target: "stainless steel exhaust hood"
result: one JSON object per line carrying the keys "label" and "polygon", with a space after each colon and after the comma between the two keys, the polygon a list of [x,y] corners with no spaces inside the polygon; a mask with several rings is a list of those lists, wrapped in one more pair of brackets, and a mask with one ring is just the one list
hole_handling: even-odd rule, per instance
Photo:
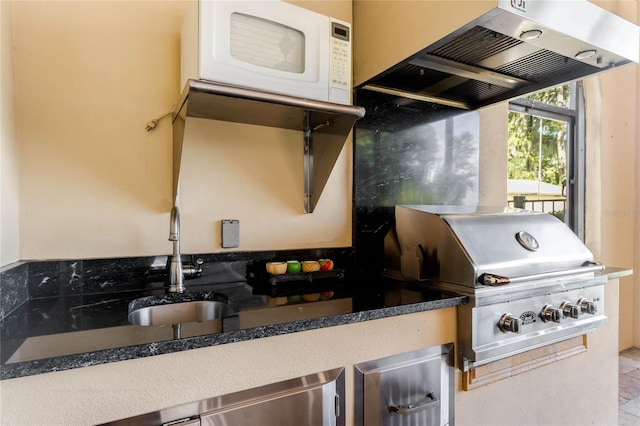
{"label": "stainless steel exhaust hood", "polygon": [[[423,40],[423,49],[361,84],[356,75],[356,84],[365,89],[465,109],[474,109],[575,80],[583,78],[639,61],[640,30],[638,26],[585,0],[494,0],[488,10],[470,22],[460,22],[470,14],[461,10],[466,2],[418,1],[394,1],[376,2],[355,0],[356,32],[360,24],[357,20],[360,11],[363,18],[362,25],[370,26],[358,43],[358,33],[353,33],[356,50],[368,43],[367,49],[376,49],[371,43],[382,43],[388,32],[396,32],[389,37],[401,40],[399,33],[404,37]],[[414,27],[382,22],[393,16],[393,12],[385,13],[383,7],[399,8],[398,2],[410,13],[423,13],[421,22]],[[435,11],[450,10],[447,15],[427,13],[431,7]],[[443,26],[449,26],[448,35],[441,37]],[[366,8],[378,8],[373,16]]]}

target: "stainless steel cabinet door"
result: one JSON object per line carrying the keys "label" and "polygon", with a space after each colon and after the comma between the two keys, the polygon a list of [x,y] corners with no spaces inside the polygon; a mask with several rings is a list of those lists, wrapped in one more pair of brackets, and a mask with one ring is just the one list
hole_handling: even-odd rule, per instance
{"label": "stainless steel cabinet door", "polygon": [[453,395],[454,389],[453,376],[453,344],[447,344],[366,362],[356,365],[354,374],[355,386],[355,424],[361,426],[441,426],[453,424]]}

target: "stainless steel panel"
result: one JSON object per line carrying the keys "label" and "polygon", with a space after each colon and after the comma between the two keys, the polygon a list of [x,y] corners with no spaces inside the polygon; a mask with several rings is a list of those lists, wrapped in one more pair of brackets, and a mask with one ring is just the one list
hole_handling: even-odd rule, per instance
{"label": "stainless steel panel", "polygon": [[[455,234],[476,267],[478,275],[486,272],[497,271],[504,275],[516,276],[581,267],[585,261],[593,260],[593,255],[569,228],[557,218],[547,213],[523,212],[510,211],[497,214],[483,214],[470,217],[461,215],[446,215],[442,216]],[[523,231],[535,237],[539,247],[534,251],[524,247],[516,236]]]}
{"label": "stainless steel panel", "polygon": [[454,424],[454,401],[453,344],[451,343],[361,363],[354,366],[355,396],[355,425],[410,426],[445,425]]}
{"label": "stainless steel panel", "polygon": [[[421,259],[432,270],[426,270],[428,277],[451,283],[472,287],[478,286],[478,278],[485,273],[514,277],[579,268],[587,261],[593,260],[593,255],[567,226],[552,215],[516,209],[463,207],[459,206],[396,206],[396,230],[402,256],[414,256],[418,247],[423,247],[428,259]],[[519,242],[517,235],[523,232],[530,234],[537,242],[538,248],[532,251]]]}
{"label": "stainless steel panel", "polygon": [[486,13],[471,20],[469,15],[455,10],[453,5],[445,20],[442,14],[434,14],[417,2],[407,2],[406,6],[422,17],[420,29],[412,28],[401,38],[403,28],[388,23],[388,16],[393,14],[394,4],[369,6],[374,2],[355,2],[356,16],[367,16],[367,22],[355,22],[355,41],[359,41],[359,31],[366,35],[361,42],[375,46],[389,39],[417,38],[423,42],[423,49],[416,52],[407,52],[410,56],[371,79],[367,77],[364,88],[399,96],[398,103],[421,99],[428,102],[468,109],[474,109],[593,75],[639,61],[640,30],[638,26],[585,0],[542,0],[530,1],[497,0],[486,3]]}
{"label": "stainless steel panel", "polygon": [[300,393],[277,395],[268,395],[246,401],[234,406],[226,407],[201,415],[201,426],[256,425],[291,426],[308,425],[312,426],[335,425],[336,416],[333,410],[333,403],[327,408],[324,396],[325,390],[332,390],[335,397],[335,389],[315,388]]}
{"label": "stainless steel panel", "polygon": [[[459,366],[465,371],[500,359],[587,333],[607,323],[607,318],[604,314],[604,285],[596,285],[591,287],[556,292],[548,294],[481,306],[477,306],[472,297],[469,304],[458,307],[458,338]],[[558,308],[563,302],[577,303],[582,297],[597,304],[598,310],[595,314],[582,313],[576,318],[561,316],[558,322],[551,321],[545,322],[541,317],[541,309],[548,304]],[[498,323],[502,315],[508,313],[524,321],[519,334],[499,330]],[[466,327],[461,324],[477,324],[472,327]]]}
{"label": "stainless steel panel", "polygon": [[[531,212],[519,209],[453,206],[396,206],[396,248],[391,244],[384,244],[391,248],[389,258],[400,251],[402,275],[412,278],[416,270],[422,271],[422,278],[431,278],[429,285],[443,290],[466,295],[470,302],[457,308],[459,368],[465,371],[495,361],[590,332],[606,323],[608,318],[603,313],[605,275],[597,274],[605,267],[592,263],[592,253],[565,224],[549,214]],[[419,261],[423,264],[417,267],[411,265]]]}
{"label": "stainless steel panel", "polygon": [[288,96],[200,80],[188,80],[178,101],[176,110],[173,114],[173,178],[174,200],[178,195],[182,152],[185,128],[192,118],[210,119],[298,130],[313,137],[313,153],[309,152],[305,153],[305,164],[313,164],[312,168],[305,170],[305,211],[311,213],[317,204],[335,163],[356,120],[364,117],[365,109],[359,106],[343,105]]}
{"label": "stainless steel panel", "polygon": [[198,419],[202,425],[265,426],[298,426],[302,425],[319,426],[344,426],[346,421],[345,410],[345,393],[344,368],[339,368],[314,374],[187,404],[112,422],[107,424],[114,425],[158,426],[174,422]]}

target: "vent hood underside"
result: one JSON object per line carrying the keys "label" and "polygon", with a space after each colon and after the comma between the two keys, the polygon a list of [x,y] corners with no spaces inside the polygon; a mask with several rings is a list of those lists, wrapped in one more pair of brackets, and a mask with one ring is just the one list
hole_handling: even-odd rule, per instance
{"label": "vent hood underside", "polygon": [[531,0],[526,2],[527,11],[513,9],[512,1],[499,1],[496,8],[467,24],[364,84],[362,88],[382,93],[464,109],[474,109],[596,74],[638,61],[640,34],[637,26],[584,0],[564,1]]}

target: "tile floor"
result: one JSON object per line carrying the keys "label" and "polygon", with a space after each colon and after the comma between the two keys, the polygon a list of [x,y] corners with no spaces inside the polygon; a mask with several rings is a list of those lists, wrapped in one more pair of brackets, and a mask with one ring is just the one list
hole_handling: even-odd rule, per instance
{"label": "tile floor", "polygon": [[619,403],[619,417],[618,426],[640,426],[640,348],[630,348],[621,352],[619,358],[619,395],[618,399]]}

